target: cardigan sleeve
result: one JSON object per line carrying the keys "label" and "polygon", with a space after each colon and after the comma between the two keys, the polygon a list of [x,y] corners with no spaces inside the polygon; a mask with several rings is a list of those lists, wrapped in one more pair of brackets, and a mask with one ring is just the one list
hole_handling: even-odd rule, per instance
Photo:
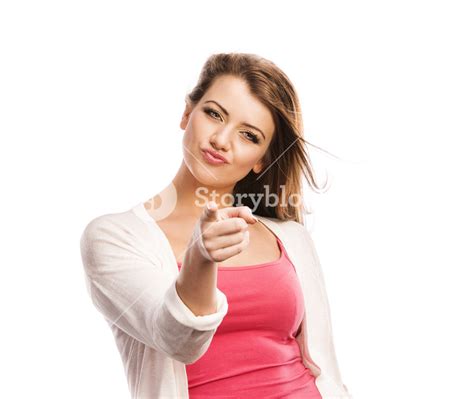
{"label": "cardigan sleeve", "polygon": [[176,277],[166,271],[162,264],[149,256],[141,245],[136,233],[104,215],[91,220],[80,237],[80,246],[88,292],[94,305],[108,322],[115,325],[129,335],[156,350],[164,352],[168,356],[186,364],[193,363],[206,352],[218,327],[227,313],[228,305],[225,294],[216,287],[217,309],[215,313],[197,317],[183,302],[176,291]]}
{"label": "cardigan sleeve", "polygon": [[[312,263],[313,267],[310,279],[316,284],[315,291],[319,292],[319,299],[321,307],[324,311],[325,317],[312,325],[311,329],[313,333],[308,339],[308,343],[312,352],[316,355],[319,362],[323,369],[323,374],[320,380],[321,389],[327,392],[326,397],[330,398],[334,397],[340,399],[352,399],[352,395],[348,387],[343,383],[334,345],[330,306],[327,293],[324,276],[320,261],[313,238],[305,226],[301,226],[306,246],[309,250],[313,259]],[[314,346],[317,341],[320,345]]]}

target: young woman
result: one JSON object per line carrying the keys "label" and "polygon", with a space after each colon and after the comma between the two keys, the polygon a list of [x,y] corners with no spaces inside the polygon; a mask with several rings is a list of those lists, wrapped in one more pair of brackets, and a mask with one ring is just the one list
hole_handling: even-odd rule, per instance
{"label": "young woman", "polygon": [[98,216],[87,225],[81,237],[81,250],[88,290],[94,304],[103,315],[111,328],[123,360],[132,398],[351,398],[349,391],[342,381],[334,349],[329,306],[323,276],[313,240],[303,224],[302,175],[316,188],[304,143],[300,107],[297,95],[289,79],[274,63],[253,54],[214,54],[206,61],[196,86],[188,95],[180,126],[183,131],[183,160],[172,182],[154,197],[123,212]]}

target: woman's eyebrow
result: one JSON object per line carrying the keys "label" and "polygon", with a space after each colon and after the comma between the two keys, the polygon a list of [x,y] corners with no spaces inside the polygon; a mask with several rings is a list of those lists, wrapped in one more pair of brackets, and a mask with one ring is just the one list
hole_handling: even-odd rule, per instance
{"label": "woman's eyebrow", "polygon": [[[256,130],[261,133],[262,137],[263,136],[265,140],[266,138],[262,130],[257,127],[246,122],[243,122],[242,125],[243,125]],[[220,107],[226,116],[229,116],[229,114],[227,110],[221,105],[217,102],[213,100],[207,100],[209,101],[205,101],[204,104],[207,103],[211,102],[216,104],[219,108]]]}

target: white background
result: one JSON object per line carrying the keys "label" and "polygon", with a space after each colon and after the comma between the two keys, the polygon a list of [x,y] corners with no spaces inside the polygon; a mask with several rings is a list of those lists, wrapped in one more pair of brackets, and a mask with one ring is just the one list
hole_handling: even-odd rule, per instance
{"label": "white background", "polygon": [[129,398],[120,358],[110,330],[87,296],[79,250],[79,237],[88,221],[101,214],[123,211],[159,192],[173,177],[182,159],[180,118],[184,108],[184,95],[193,88],[206,57],[215,52],[252,52],[272,60],[287,73],[297,89],[302,104],[306,139],[339,158],[308,147],[321,183],[329,172],[331,187],[323,194],[309,191],[306,198],[314,211],[309,224],[322,264],[330,302],[335,344],[343,380],[356,399],[388,398],[472,398],[473,318],[473,146],[473,13],[467,1],[359,1],[299,2],[264,1],[134,2],[96,1],[3,1],[0,6],[0,24],[1,238],[2,370],[1,398]]}

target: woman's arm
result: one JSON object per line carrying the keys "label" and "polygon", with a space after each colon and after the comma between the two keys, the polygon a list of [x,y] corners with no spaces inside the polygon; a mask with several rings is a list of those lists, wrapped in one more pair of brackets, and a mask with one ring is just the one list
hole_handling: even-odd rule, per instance
{"label": "woman's arm", "polygon": [[103,316],[126,333],[150,347],[165,353],[170,357],[187,364],[193,363],[203,355],[209,346],[213,336],[228,310],[226,295],[216,288],[216,298],[217,308],[215,312],[198,317],[183,303],[176,290],[177,277],[165,272],[164,265],[146,255],[146,251],[141,251],[134,233],[123,226],[114,219],[114,214],[98,216],[88,224],[82,234],[80,242],[81,253],[89,293],[93,303]]}
{"label": "woman's arm", "polygon": [[315,370],[314,376],[318,375],[318,388],[323,397],[343,399],[351,399],[351,393],[343,382],[336,354],[333,335],[331,311],[323,271],[314,240],[307,228],[299,223],[293,221],[288,223],[286,234],[290,237],[293,245],[289,247],[299,265],[299,275],[305,297],[306,310],[302,333],[297,337],[302,355],[308,362],[316,365],[319,371]]}

